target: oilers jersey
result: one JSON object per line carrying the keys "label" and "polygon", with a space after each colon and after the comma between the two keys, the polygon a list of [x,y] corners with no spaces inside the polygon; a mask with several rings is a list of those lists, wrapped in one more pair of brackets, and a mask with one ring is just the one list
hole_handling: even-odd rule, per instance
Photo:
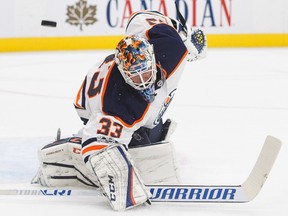
{"label": "oilers jersey", "polygon": [[114,54],[110,55],[90,69],[83,82],[77,94],[74,104],[78,114],[84,123],[84,127],[82,133],[82,153],[85,163],[92,153],[113,143],[119,143],[127,145],[130,141],[134,132],[141,127],[153,128],[157,125],[167,109],[173,98],[177,89],[177,86],[184,69],[188,52],[183,42],[178,33],[174,28],[169,18],[157,12],[149,11],[141,11],[131,15],[126,30],[126,35],[137,35],[145,38],[153,45],[157,69],[157,79],[155,85],[155,98],[153,102],[149,103],[141,96],[139,92],[125,82],[114,60]]}

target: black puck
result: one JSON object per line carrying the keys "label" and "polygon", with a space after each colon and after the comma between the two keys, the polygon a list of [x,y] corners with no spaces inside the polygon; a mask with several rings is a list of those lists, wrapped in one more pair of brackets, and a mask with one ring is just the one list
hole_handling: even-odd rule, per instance
{"label": "black puck", "polygon": [[53,21],[46,20],[42,20],[41,23],[42,26],[55,27],[57,26],[57,22]]}

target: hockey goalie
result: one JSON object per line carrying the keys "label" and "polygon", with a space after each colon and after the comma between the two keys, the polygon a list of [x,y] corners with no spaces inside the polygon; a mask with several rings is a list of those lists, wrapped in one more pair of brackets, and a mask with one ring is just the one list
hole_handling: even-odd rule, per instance
{"label": "hockey goalie", "polygon": [[173,144],[169,139],[177,123],[169,119],[164,122],[163,115],[172,101],[175,94],[186,63],[204,58],[206,50],[206,36],[200,29],[194,30],[184,23],[170,18],[158,12],[152,11],[140,11],[135,13],[130,17],[126,30],[126,37],[119,42],[114,53],[106,57],[89,70],[77,94],[74,104],[78,114],[83,122],[83,127],[75,136],[58,140],[39,149],[40,168],[36,176],[32,179],[32,183],[37,183],[48,187],[63,186],[79,186],[92,187],[102,191],[114,210],[124,210],[148,203],[151,195],[145,184],[168,184],[179,183],[176,161]]}

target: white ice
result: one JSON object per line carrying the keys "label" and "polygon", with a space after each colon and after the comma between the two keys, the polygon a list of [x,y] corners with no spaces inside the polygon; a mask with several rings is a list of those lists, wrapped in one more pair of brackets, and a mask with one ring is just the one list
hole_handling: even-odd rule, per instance
{"label": "white ice", "polygon": [[[172,117],[179,124],[171,139],[174,141],[180,167],[180,173],[183,183],[198,184],[240,184],[245,180],[252,168],[267,135],[275,136],[283,142],[282,148],[267,181],[258,196],[251,202],[244,204],[166,204],[155,203],[148,207],[141,207],[124,212],[117,213],[113,212],[104,198],[72,198],[0,196],[1,216],[5,211],[9,215],[59,215],[64,214],[68,216],[91,215],[167,215],[222,216],[230,215],[245,216],[288,216],[288,150],[287,146],[288,136],[288,48],[266,48],[246,49],[209,49],[207,58],[198,62],[188,63],[176,95],[164,118]],[[38,168],[37,149],[55,139],[57,129],[61,128],[63,137],[76,133],[82,125],[73,107],[73,99],[88,69],[112,50],[98,51],[7,53],[0,53],[0,187],[8,184],[17,187],[18,184],[28,183]]]}

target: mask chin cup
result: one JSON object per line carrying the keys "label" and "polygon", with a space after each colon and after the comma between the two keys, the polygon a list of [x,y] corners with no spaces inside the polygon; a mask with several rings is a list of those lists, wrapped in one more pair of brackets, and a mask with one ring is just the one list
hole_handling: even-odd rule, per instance
{"label": "mask chin cup", "polygon": [[153,85],[150,87],[142,90],[138,90],[138,91],[140,94],[145,100],[146,101],[149,103],[152,103],[154,101],[155,97],[154,89],[154,85]]}

